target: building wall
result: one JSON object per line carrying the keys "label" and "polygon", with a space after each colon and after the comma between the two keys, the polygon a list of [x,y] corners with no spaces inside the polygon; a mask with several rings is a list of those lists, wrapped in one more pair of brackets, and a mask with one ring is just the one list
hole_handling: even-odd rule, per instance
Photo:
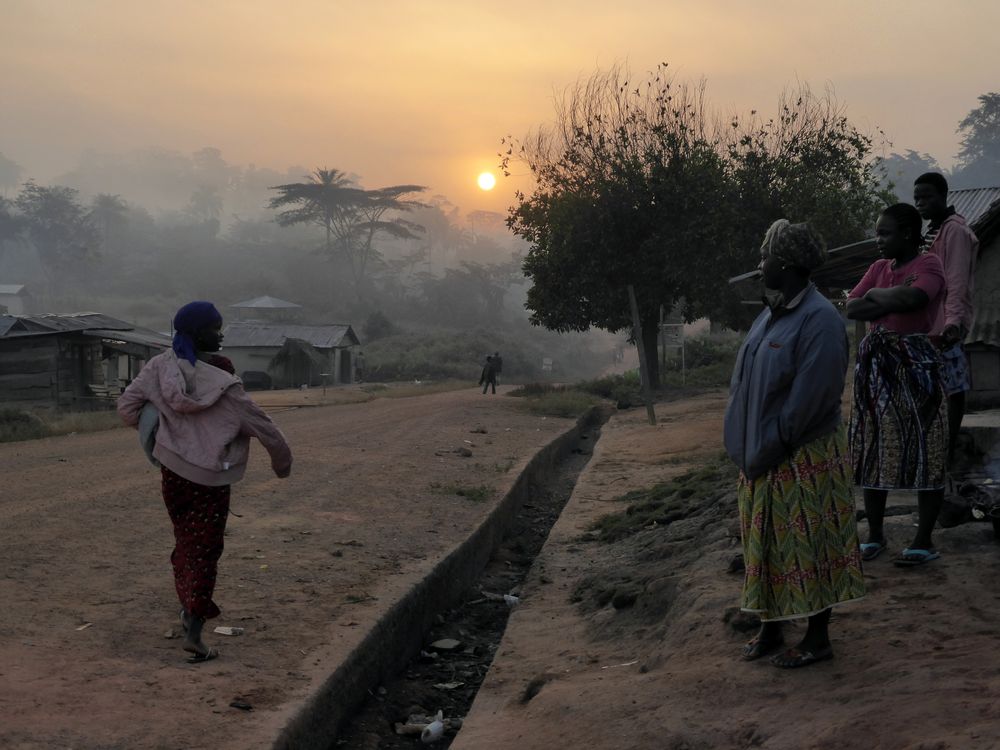
{"label": "building wall", "polygon": [[[967,408],[978,410],[1000,408],[1000,348],[982,343],[967,344],[972,380],[972,389],[967,395]],[[974,327],[977,331],[991,322],[988,317],[1000,314],[1000,236],[989,244],[981,246],[975,274],[974,304],[976,316]],[[1000,327],[1000,319],[993,324]]]}
{"label": "building wall", "polygon": [[0,308],[6,307],[7,314],[14,315],[23,315],[27,313],[27,308],[23,295],[0,294]]}
{"label": "building wall", "polygon": [[97,406],[97,400],[89,388],[89,384],[104,384],[101,341],[76,334],[60,335],[29,336],[0,339],[0,403],[24,405],[43,405],[75,410],[85,410]]}

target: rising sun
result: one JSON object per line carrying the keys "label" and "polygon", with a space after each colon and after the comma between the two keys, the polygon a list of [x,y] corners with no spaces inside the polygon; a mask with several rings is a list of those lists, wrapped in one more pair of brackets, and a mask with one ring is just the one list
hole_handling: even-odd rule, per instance
{"label": "rising sun", "polygon": [[477,181],[478,185],[482,190],[487,191],[492,190],[496,184],[496,179],[492,173],[484,172],[478,176]]}

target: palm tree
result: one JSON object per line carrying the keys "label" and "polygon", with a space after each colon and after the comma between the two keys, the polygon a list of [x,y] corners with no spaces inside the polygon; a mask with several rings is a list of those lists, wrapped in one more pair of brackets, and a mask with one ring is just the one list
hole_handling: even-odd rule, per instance
{"label": "palm tree", "polygon": [[331,259],[341,253],[347,261],[354,279],[356,292],[360,297],[362,284],[366,280],[373,261],[381,257],[373,242],[380,233],[401,239],[413,239],[423,227],[399,217],[386,218],[387,212],[409,212],[423,204],[405,197],[426,190],[422,185],[398,185],[368,191],[357,186],[341,170],[324,168],[311,173],[306,182],[271,187],[279,193],[269,201],[269,208],[282,209],[275,219],[280,226],[308,223],[321,226],[326,234],[325,252]]}

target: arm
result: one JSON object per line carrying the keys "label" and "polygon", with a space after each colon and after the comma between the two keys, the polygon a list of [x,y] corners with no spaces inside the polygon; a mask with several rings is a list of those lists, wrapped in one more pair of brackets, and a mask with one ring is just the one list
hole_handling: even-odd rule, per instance
{"label": "arm", "polygon": [[970,297],[969,291],[972,281],[978,243],[971,231],[964,231],[961,225],[949,222],[941,231],[947,234],[939,240],[945,243],[945,252],[941,258],[948,292],[945,302],[945,324],[944,337],[949,344],[957,343],[964,336],[966,323],[972,319],[972,312],[969,305]]}
{"label": "arm", "polygon": [[863,298],[879,306],[888,313],[903,313],[922,309],[929,304],[930,298],[927,292],[916,286],[901,285],[889,288],[878,288],[869,290]]}
{"label": "arm", "polygon": [[838,410],[843,390],[849,355],[846,328],[837,314],[817,314],[805,321],[796,348],[796,373],[779,418],[779,434],[789,453],[802,446],[802,437],[816,426],[816,419],[823,419],[835,406]]}
{"label": "arm", "polygon": [[882,306],[866,297],[859,298],[848,298],[846,305],[846,314],[848,318],[853,320],[870,321],[878,319],[889,313]]}
{"label": "arm", "polygon": [[278,478],[285,478],[289,476],[292,464],[292,454],[284,435],[265,412],[249,397],[241,386],[235,385],[228,390],[227,394],[240,415],[241,432],[257,438],[268,452],[271,458],[272,469]]}

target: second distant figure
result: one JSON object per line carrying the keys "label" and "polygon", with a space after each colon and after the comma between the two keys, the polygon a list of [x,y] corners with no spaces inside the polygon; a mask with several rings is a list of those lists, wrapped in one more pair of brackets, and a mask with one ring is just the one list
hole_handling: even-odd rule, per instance
{"label": "second distant figure", "polygon": [[483,387],[483,394],[486,394],[488,388],[492,386],[492,393],[496,394],[497,374],[498,371],[494,362],[493,356],[487,356],[485,364],[483,368],[479,382]]}

